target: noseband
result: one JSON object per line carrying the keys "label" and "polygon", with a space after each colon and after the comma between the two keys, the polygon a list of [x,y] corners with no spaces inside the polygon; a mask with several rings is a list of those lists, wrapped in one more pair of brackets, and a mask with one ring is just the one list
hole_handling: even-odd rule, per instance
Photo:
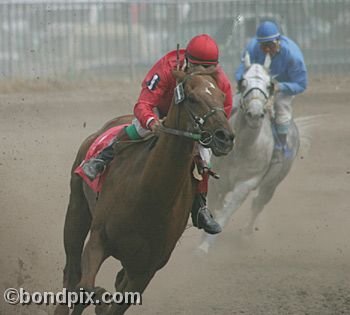
{"label": "noseband", "polygon": [[[186,137],[199,142],[202,146],[208,147],[212,143],[214,136],[211,132],[204,129],[204,126],[208,119],[210,117],[219,111],[224,113],[226,116],[224,109],[219,107],[214,107],[209,109],[209,111],[202,116],[198,116],[185,102],[184,107],[192,121],[193,125],[192,125],[194,132],[185,131],[171,128],[168,128],[161,124],[160,131],[174,135]],[[186,98],[184,90],[184,84],[196,73],[186,74],[182,82],[178,83],[175,89],[174,94],[174,101],[175,105],[182,103]],[[179,114],[177,120],[179,122]]]}

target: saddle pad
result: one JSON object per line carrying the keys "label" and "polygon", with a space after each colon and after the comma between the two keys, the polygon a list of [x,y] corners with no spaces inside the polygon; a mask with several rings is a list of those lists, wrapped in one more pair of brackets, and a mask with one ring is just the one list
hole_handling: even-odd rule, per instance
{"label": "saddle pad", "polygon": [[107,174],[108,168],[100,175],[98,176],[92,181],[86,176],[82,168],[82,166],[85,162],[91,158],[95,157],[106,147],[107,147],[116,136],[124,127],[128,126],[128,124],[124,124],[119,126],[113,127],[109,129],[96,138],[94,142],[93,142],[88,150],[84,160],[81,163],[75,170],[74,173],[80,176],[92,190],[96,193],[100,192],[102,188],[103,183]]}

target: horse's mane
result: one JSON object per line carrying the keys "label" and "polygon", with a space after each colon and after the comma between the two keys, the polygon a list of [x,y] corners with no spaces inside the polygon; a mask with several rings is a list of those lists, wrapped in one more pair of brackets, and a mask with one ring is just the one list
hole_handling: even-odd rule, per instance
{"label": "horse's mane", "polygon": [[217,84],[218,82],[218,69],[214,66],[207,67],[207,68],[200,65],[197,66],[192,68],[191,68],[188,70],[188,74],[203,75],[211,76],[215,81]]}

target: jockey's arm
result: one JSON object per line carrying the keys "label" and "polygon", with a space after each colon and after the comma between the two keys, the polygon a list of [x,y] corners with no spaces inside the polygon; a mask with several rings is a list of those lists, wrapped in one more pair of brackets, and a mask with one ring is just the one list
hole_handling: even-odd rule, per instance
{"label": "jockey's arm", "polygon": [[242,80],[245,69],[244,63],[242,62],[241,62],[235,73],[235,79],[237,83],[241,81]]}
{"label": "jockey's arm", "polygon": [[134,113],[135,117],[139,120],[140,123],[143,128],[148,129],[153,123],[153,121],[158,120],[158,119],[157,115],[153,112],[153,108],[157,106],[153,105],[158,103],[152,103],[143,99],[144,98],[143,91],[142,91],[139,98],[138,102],[135,105],[134,109]]}
{"label": "jockey's arm", "polygon": [[137,102],[134,107],[134,115],[139,121],[142,127],[150,130],[155,121],[158,121],[158,117],[153,110],[156,107],[161,104],[162,98],[168,89],[169,83],[169,71],[162,66],[162,59],[156,63],[148,73],[142,83],[142,87],[140,95]]}
{"label": "jockey's arm", "polygon": [[303,61],[304,60],[297,59],[293,59],[289,61],[288,72],[288,77],[291,79],[287,82],[279,82],[279,91],[285,94],[290,95],[294,95],[302,93],[307,87],[307,72],[306,67]]}

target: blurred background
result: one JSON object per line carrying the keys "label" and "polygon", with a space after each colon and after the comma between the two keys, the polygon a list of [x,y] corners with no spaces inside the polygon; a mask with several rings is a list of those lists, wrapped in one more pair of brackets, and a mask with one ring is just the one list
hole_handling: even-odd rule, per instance
{"label": "blurred background", "polygon": [[[53,0],[0,0],[0,179],[0,207],[1,211],[0,238],[0,289],[24,287],[28,292],[60,291],[62,287],[62,273],[65,261],[63,242],[63,228],[69,195],[70,169],[82,140],[113,117],[131,113],[138,96],[141,80],[152,64],[166,52],[176,48],[177,42],[184,48],[192,36],[205,32],[217,39],[221,52],[220,61],[232,81],[234,70],[240,62],[240,55],[248,39],[254,35],[257,24],[263,19],[276,20],[285,34],[295,40],[302,48],[310,76],[310,84],[306,92],[295,99],[294,116],[311,120],[309,131],[301,135],[306,143],[287,178],[279,187],[273,199],[259,219],[257,232],[250,238],[244,237],[242,230],[250,213],[250,199],[242,207],[221,235],[213,252],[206,257],[195,257],[194,250],[200,243],[201,233],[195,228],[187,229],[178,244],[170,261],[156,276],[143,296],[143,306],[132,308],[127,315],[339,315],[350,314],[350,208],[350,122],[350,0],[297,0],[183,1]],[[8,305],[0,297],[0,315],[53,315],[53,307],[45,305]],[[110,258],[102,267],[96,284],[114,292],[115,272],[120,269],[120,263]],[[94,309],[90,307],[84,315],[94,314]]]}
{"label": "blurred background", "polygon": [[140,75],[142,76],[153,63],[166,52],[176,48],[177,43],[184,48],[192,36],[201,33],[208,33],[216,39],[220,47],[221,54],[220,61],[231,78],[239,62],[241,52],[249,38],[254,35],[257,24],[263,20],[275,20],[281,26],[282,32],[296,41],[302,49],[310,74],[314,76],[333,75],[337,76],[347,74],[350,68],[350,0],[258,0],[165,1],[89,0],[12,0],[8,1],[0,0],[0,71],[1,79],[75,79],[93,77],[107,77],[133,80]]}

